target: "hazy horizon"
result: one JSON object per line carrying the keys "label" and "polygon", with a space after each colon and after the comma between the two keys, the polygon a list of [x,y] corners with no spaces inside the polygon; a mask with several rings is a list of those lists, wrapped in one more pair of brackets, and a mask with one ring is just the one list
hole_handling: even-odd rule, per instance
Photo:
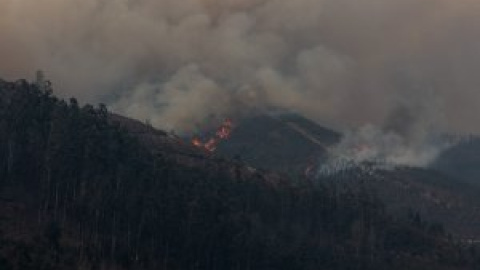
{"label": "hazy horizon", "polygon": [[144,1],[58,0],[29,1],[25,0],[0,0],[0,34],[2,38],[0,76],[6,79],[32,78],[36,69],[42,69],[54,84],[56,93],[64,97],[75,96],[82,102],[105,102],[115,111],[143,120],[148,119],[157,127],[187,131],[210,115],[234,115],[257,108],[276,106],[295,111],[321,123],[338,128],[361,127],[369,123],[410,138],[432,130],[445,130],[456,133],[480,133],[479,117],[480,53],[480,2],[471,0],[295,0],[181,0]]}

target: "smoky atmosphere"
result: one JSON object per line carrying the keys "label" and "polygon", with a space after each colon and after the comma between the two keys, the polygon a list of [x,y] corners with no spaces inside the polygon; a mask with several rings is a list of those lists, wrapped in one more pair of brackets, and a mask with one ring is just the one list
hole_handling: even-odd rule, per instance
{"label": "smoky atmosphere", "polygon": [[40,269],[162,270],[245,269],[349,269],[356,270],[405,269],[474,270],[480,268],[480,61],[480,0],[60,0],[0,0],[0,270]]}

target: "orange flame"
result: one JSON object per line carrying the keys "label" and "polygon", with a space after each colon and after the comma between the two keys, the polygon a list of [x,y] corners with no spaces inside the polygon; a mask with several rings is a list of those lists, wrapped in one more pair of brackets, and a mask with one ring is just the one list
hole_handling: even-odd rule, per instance
{"label": "orange flame", "polygon": [[199,138],[195,137],[192,139],[192,144],[195,146],[199,147],[203,147],[203,144]]}
{"label": "orange flame", "polygon": [[213,137],[209,139],[204,143],[197,137],[193,138],[191,143],[195,146],[201,148],[210,152],[214,152],[217,148],[218,144],[223,140],[225,140],[229,138],[232,132],[233,128],[233,124],[232,120],[228,119],[226,119],[220,126],[217,130],[214,137]]}
{"label": "orange flame", "polygon": [[205,143],[204,148],[209,151],[212,152],[216,150],[217,145],[219,141],[217,138],[212,138],[210,139]]}
{"label": "orange flame", "polygon": [[224,140],[229,138],[231,134],[233,127],[233,123],[230,119],[226,119],[218,129],[216,133],[216,136],[221,139]]}

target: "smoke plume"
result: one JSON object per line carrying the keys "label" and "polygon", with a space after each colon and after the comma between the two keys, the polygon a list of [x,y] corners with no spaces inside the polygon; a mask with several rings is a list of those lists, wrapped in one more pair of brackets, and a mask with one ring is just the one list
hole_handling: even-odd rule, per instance
{"label": "smoke plume", "polygon": [[0,0],[0,78],[32,77],[36,69],[43,69],[61,96],[77,96],[81,102],[105,102],[114,110],[149,122],[158,127],[187,132],[211,115],[230,115],[272,106],[290,109],[322,123],[339,128],[375,125],[386,134],[395,134],[408,145],[414,145],[434,129],[473,133],[480,132],[479,118],[480,80],[480,2],[476,0],[180,0],[35,0]]}
{"label": "smoke plume", "polygon": [[451,146],[453,142],[442,136],[436,136],[431,133],[428,136],[420,137],[416,140],[410,140],[394,132],[384,130],[372,125],[367,125],[357,129],[347,131],[339,144],[334,146],[330,151],[330,155],[326,161],[322,163],[319,172],[321,174],[332,174],[350,168],[361,168],[365,165],[370,169],[378,168],[383,169],[393,169],[399,166],[425,167],[430,165],[437,157],[441,152]]}

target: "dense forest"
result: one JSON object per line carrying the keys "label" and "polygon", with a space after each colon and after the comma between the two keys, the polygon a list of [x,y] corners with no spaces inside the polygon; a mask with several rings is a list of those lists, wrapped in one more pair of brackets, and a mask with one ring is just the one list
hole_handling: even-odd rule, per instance
{"label": "dense forest", "polygon": [[[427,222],[413,209],[407,216],[391,216],[376,196],[364,189],[341,189],[317,179],[274,179],[263,172],[245,173],[252,170],[238,161],[221,161],[213,157],[200,155],[195,166],[188,166],[164,151],[155,151],[122,125],[111,121],[111,115],[104,106],[79,105],[75,99],[64,101],[53,96],[50,87],[43,87],[21,80],[13,83],[0,81],[0,269],[12,270],[29,269],[222,269],[449,269],[479,269],[480,261],[475,247],[455,240],[440,225]],[[218,164],[223,170],[209,170],[211,164]]]}

